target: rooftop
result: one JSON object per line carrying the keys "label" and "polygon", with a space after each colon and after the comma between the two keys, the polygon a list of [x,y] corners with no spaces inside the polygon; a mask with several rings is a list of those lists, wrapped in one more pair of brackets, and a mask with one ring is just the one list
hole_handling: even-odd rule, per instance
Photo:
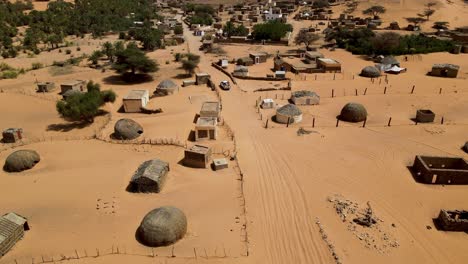
{"label": "rooftop", "polygon": [[211,117],[199,117],[196,124],[198,126],[216,126],[217,124],[217,118]]}
{"label": "rooftop", "polygon": [[209,111],[210,112],[219,112],[219,103],[217,102],[204,102],[201,109],[201,112]]}
{"label": "rooftop", "polygon": [[195,145],[193,146],[189,149],[188,150],[188,151],[193,152],[199,153],[202,154],[207,154],[209,152],[210,148],[205,146],[199,145]]}
{"label": "rooftop", "polygon": [[143,98],[144,96],[148,94],[148,90],[132,90],[122,99],[127,100],[135,100]]}
{"label": "rooftop", "polygon": [[318,60],[324,63],[329,64],[340,64],[339,62],[333,59],[329,58],[318,58]]}
{"label": "rooftop", "polygon": [[70,86],[81,84],[85,83],[84,82],[83,80],[72,80],[74,81],[69,81],[61,84],[61,85]]}

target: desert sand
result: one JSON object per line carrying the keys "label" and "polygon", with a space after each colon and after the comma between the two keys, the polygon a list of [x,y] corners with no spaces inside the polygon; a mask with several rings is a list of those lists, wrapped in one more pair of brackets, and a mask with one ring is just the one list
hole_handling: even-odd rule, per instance
{"label": "desert sand", "polygon": [[[412,165],[415,155],[423,155],[468,157],[460,148],[467,140],[468,116],[468,54],[437,53],[397,58],[408,71],[399,75],[391,75],[374,81],[358,76],[361,69],[373,63],[342,50],[320,52],[342,63],[343,73],[296,75],[289,73],[293,90],[313,90],[321,96],[318,106],[299,106],[305,115],[302,123],[287,126],[273,122],[274,110],[257,110],[255,103],[260,98],[271,98],[281,105],[287,104],[290,91],[255,92],[256,89],[287,87],[287,82],[239,80],[230,91],[219,91],[225,125],[220,128],[220,139],[208,142],[218,157],[235,153],[239,162],[230,161],[228,170],[192,169],[180,165],[184,147],[167,144],[124,144],[110,140],[114,122],[121,118],[133,118],[146,129],[139,141],[176,142],[189,146],[195,143],[188,140],[195,116],[204,101],[218,100],[217,94],[204,86],[188,86],[169,96],[150,99],[150,108],[163,108],[164,113],[152,115],[120,113],[121,99],[130,89],[148,89],[151,93],[161,80],[172,77],[180,86],[183,79],[176,77],[183,72],[173,60],[173,53],[190,51],[202,56],[197,72],[208,72],[216,84],[228,77],[210,65],[221,57],[197,51],[201,40],[185,28],[186,44],[149,53],[150,58],[157,59],[161,68],[150,82],[128,85],[117,82],[112,71],[101,72],[82,65],[65,74],[56,75],[50,67],[26,73],[16,80],[0,80],[1,128],[22,127],[25,131],[25,146],[0,144],[0,161],[16,149],[34,149],[40,153],[42,161],[30,171],[13,174],[0,171],[0,206],[3,212],[14,211],[28,218],[31,229],[9,253],[0,259],[0,263],[40,263],[49,261],[73,263],[308,263],[336,263],[333,254],[343,263],[465,263],[468,256],[466,233],[436,231],[432,220],[441,209],[468,209],[468,193],[465,186],[426,185],[415,182],[407,167]],[[55,101],[61,98],[57,93],[36,94],[35,80],[61,82],[74,79],[86,79],[101,83],[104,89],[113,89],[119,96],[116,103],[104,106],[108,114],[98,117],[92,125],[82,126],[65,121],[55,112]],[[188,234],[175,245],[151,250],[135,241],[135,232],[141,219],[150,210],[161,205],[174,205],[185,211],[189,222]],[[153,157],[169,161],[171,168],[166,185],[161,194],[134,194],[124,191],[138,164]],[[337,201],[347,201],[364,208],[368,201],[379,221],[374,229],[354,228],[342,220],[334,207]],[[433,19],[449,21],[451,26],[466,26],[467,5],[460,1],[450,4],[440,1]],[[369,114],[366,126],[341,122],[336,128],[336,117],[347,102],[362,102]],[[386,23],[396,20],[405,25],[403,18],[423,8],[425,1],[406,1],[399,3],[385,2],[388,12],[382,17]],[[251,51],[284,52],[297,47],[225,45],[226,56],[232,59],[245,56]],[[69,57],[61,52],[42,53],[35,58],[22,57],[3,61],[15,67],[28,67],[37,60],[47,65]],[[460,65],[461,70],[456,80],[426,76],[433,63],[452,63]],[[415,124],[411,119],[420,108],[429,108],[437,114],[434,124]],[[73,54],[89,53],[106,40],[116,40],[116,35],[99,40],[76,40],[82,49]],[[250,75],[261,76],[272,73],[273,60],[250,67]],[[297,136],[300,127],[312,132],[307,135]],[[358,12],[374,1],[359,4]],[[391,116],[391,127],[386,125]]]}

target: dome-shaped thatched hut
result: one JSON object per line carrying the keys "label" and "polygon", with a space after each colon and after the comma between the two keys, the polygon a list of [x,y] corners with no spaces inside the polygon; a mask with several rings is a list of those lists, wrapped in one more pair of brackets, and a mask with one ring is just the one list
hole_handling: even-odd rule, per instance
{"label": "dome-shaped thatched hut", "polygon": [[131,140],[139,137],[143,132],[143,127],[132,119],[121,119],[116,122],[116,123],[114,127],[114,132],[113,136],[115,139],[126,140]]}
{"label": "dome-shaped thatched hut", "polygon": [[276,114],[276,120],[278,123],[282,123],[286,124],[289,120],[289,123],[298,123],[302,121],[302,112],[297,106],[292,104],[288,104],[277,109]]}
{"label": "dome-shaped thatched hut", "polygon": [[468,152],[468,141],[464,144],[463,149],[467,154]]}
{"label": "dome-shaped thatched hut", "polygon": [[40,156],[39,155],[36,151],[32,150],[18,150],[9,155],[6,160],[4,166],[4,170],[8,172],[19,172],[33,168],[40,160]]}
{"label": "dome-shaped thatched hut", "polygon": [[360,76],[364,77],[373,78],[379,77],[381,74],[379,70],[379,69],[374,66],[367,66],[361,70],[361,72]]}
{"label": "dome-shaped thatched hut", "polygon": [[161,81],[158,85],[155,92],[154,93],[158,95],[163,96],[172,94],[179,89],[179,86],[173,81],[169,79],[168,79]]}
{"label": "dome-shaped thatched hut", "polygon": [[143,219],[137,230],[137,238],[139,242],[147,246],[153,247],[166,246],[174,243],[183,237],[187,230],[187,219],[184,213],[179,209],[174,207],[166,206],[151,210]]}
{"label": "dome-shaped thatched hut", "polygon": [[366,120],[367,116],[367,112],[365,108],[362,104],[356,103],[347,103],[342,109],[339,118],[340,120],[350,122],[360,122]]}

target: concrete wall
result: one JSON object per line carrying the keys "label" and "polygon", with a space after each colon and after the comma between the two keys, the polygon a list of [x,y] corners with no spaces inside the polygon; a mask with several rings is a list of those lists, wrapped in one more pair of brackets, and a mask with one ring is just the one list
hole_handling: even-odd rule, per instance
{"label": "concrete wall", "polygon": [[464,231],[464,232],[468,231],[468,211],[451,211],[441,210],[437,219],[437,223],[442,230],[449,231]]}
{"label": "concrete wall", "polygon": [[424,183],[433,184],[468,184],[468,164],[461,158],[432,157],[422,156],[416,156],[413,166],[411,169],[413,173],[415,173],[418,180]]}

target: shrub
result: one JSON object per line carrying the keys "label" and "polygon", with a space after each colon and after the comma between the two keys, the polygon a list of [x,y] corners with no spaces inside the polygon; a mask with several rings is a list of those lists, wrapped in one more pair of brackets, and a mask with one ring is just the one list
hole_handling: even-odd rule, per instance
{"label": "shrub", "polygon": [[168,60],[164,63],[166,64],[170,64],[170,61]]}
{"label": "shrub", "polygon": [[126,33],[124,32],[119,32],[119,39],[123,40],[126,39]]}
{"label": "shrub", "polygon": [[76,51],[81,51],[81,48],[78,46],[76,49]]}
{"label": "shrub", "polygon": [[1,77],[4,79],[16,79],[19,74],[17,71],[11,70],[6,70],[8,71],[4,71],[1,73]]}
{"label": "shrub", "polygon": [[39,62],[36,62],[32,63],[32,70],[35,70],[43,68],[45,66],[41,63]]}
{"label": "shrub", "polygon": [[67,49],[66,52],[67,55],[70,55],[72,51],[69,49]]}

